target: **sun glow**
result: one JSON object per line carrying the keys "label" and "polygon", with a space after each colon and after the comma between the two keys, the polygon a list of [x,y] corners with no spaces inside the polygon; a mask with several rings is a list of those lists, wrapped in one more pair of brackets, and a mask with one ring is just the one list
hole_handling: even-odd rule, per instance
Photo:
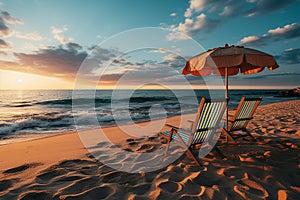
{"label": "sun glow", "polygon": [[55,78],[49,78],[51,77],[37,75],[18,72],[8,71],[4,70],[0,70],[0,89],[3,90],[26,90],[37,89],[35,90],[42,89],[72,89],[73,87],[73,83]]}

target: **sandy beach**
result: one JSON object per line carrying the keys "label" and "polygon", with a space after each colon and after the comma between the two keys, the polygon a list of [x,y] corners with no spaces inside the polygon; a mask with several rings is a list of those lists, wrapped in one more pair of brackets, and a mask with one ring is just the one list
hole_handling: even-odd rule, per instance
{"label": "sandy beach", "polygon": [[[298,199],[300,192],[300,100],[259,106],[253,119],[247,127],[256,140],[254,141],[243,138],[238,140],[238,145],[217,144],[219,148],[226,157],[222,157],[214,151],[209,153],[202,161],[202,167],[197,167],[193,161],[184,154],[173,163],[161,169],[150,172],[129,173],[116,170],[95,159],[85,148],[76,132],[27,141],[10,143],[0,146],[0,199],[149,199],[282,199]],[[113,163],[117,155],[108,150],[113,145],[131,152],[146,153],[165,148],[167,142],[162,138],[156,135],[149,137],[131,138],[116,127],[109,127],[105,130],[113,144],[101,143],[98,150],[104,163]],[[143,170],[143,160],[138,157],[134,160]],[[98,131],[95,129],[86,131],[86,134],[93,134]],[[176,124],[177,116],[167,120]],[[155,158],[150,158],[144,162],[154,161]],[[126,156],[120,160],[126,161]],[[235,132],[236,135],[243,132]]]}

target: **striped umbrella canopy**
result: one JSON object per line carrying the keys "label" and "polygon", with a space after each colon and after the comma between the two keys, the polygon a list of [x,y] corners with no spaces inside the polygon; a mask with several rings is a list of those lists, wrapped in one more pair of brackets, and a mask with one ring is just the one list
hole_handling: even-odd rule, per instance
{"label": "striped umbrella canopy", "polygon": [[[198,76],[207,76],[213,74],[219,76],[225,76],[225,80],[226,92],[225,96],[228,102],[229,101],[228,90],[228,76],[237,75],[238,73],[247,74],[251,74],[258,73],[262,71],[266,68],[270,70],[276,70],[279,66],[273,56],[264,52],[250,48],[246,48],[242,46],[230,46],[226,44],[224,47],[220,47],[208,50],[208,51],[195,56],[186,62],[185,66],[182,72],[185,75],[190,74]],[[228,103],[227,102],[226,126],[226,130],[228,123]]]}

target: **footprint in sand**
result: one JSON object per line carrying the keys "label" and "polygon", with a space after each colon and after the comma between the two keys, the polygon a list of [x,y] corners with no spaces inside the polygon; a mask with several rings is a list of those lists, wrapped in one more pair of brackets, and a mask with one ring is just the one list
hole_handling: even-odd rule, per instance
{"label": "footprint in sand", "polygon": [[103,174],[103,177],[102,182],[107,183],[117,182],[122,178],[121,175],[122,177],[122,172],[116,171],[112,171],[110,172],[109,172],[105,174]]}
{"label": "footprint in sand", "polygon": [[223,174],[227,177],[232,178],[241,179],[245,177],[245,172],[239,168],[237,167],[233,167],[225,169],[223,167],[224,171]]}
{"label": "footprint in sand", "polygon": [[18,181],[18,179],[8,179],[6,180],[1,180],[0,183],[0,194],[3,190],[4,191],[13,186],[13,182],[14,183]]}
{"label": "footprint in sand", "polygon": [[70,175],[68,176],[62,176],[54,178],[52,184],[57,185],[61,183],[65,183],[64,184],[66,183],[75,181],[82,178],[82,176],[74,175]]}
{"label": "footprint in sand", "polygon": [[167,192],[173,193],[178,191],[182,189],[182,185],[181,185],[178,183],[172,181],[168,181],[166,182],[162,182],[157,186],[160,188],[164,190],[165,191],[169,191]]}
{"label": "footprint in sand", "polygon": [[49,192],[45,191],[29,191],[24,193],[23,193],[19,195],[18,200],[32,200],[35,199],[33,200],[44,199],[42,200],[50,199],[48,200],[52,199],[52,195]]}
{"label": "footprint in sand", "polygon": [[135,140],[133,138],[129,138],[125,140],[127,141],[125,142],[129,142],[127,143],[132,142]]}
{"label": "footprint in sand", "polygon": [[151,184],[149,183],[140,183],[142,184],[137,184],[137,185],[130,189],[129,190],[130,193],[138,195],[143,195],[149,191],[151,187]]}
{"label": "footprint in sand", "polygon": [[127,145],[134,146],[138,144],[136,141],[132,141],[127,143],[129,144]]}
{"label": "footprint in sand", "polygon": [[29,164],[25,164],[17,167],[11,168],[7,170],[3,171],[3,174],[9,174],[21,172],[31,167],[34,167],[40,165],[40,163],[31,163]]}
{"label": "footprint in sand", "polygon": [[61,168],[55,168],[53,169],[48,169],[47,171],[47,169],[41,172],[40,173],[35,179],[37,183],[45,184],[50,182],[56,177],[65,175],[69,172],[65,169]]}
{"label": "footprint in sand", "polygon": [[137,151],[148,152],[154,149],[154,146],[149,144],[144,144],[140,146],[137,150]]}
{"label": "footprint in sand", "polygon": [[269,195],[266,189],[258,183],[249,179],[244,179],[237,182],[242,185],[239,186],[241,186],[239,191],[245,195],[250,197],[250,199],[253,199],[259,197],[267,198]]}
{"label": "footprint in sand", "polygon": [[59,196],[59,199],[69,200],[72,199],[109,199],[109,198],[114,196],[116,192],[116,188],[115,188],[108,186],[97,186],[90,189],[80,193],[75,194],[63,195]]}
{"label": "footprint in sand", "polygon": [[90,164],[94,165],[92,164],[95,164],[95,161],[90,160],[78,159],[75,159],[71,160],[67,160],[63,161],[56,165],[57,167],[66,168],[72,168],[81,166],[85,166]]}
{"label": "footprint in sand", "polygon": [[57,168],[61,168],[66,169],[69,171],[75,171],[80,174],[83,175],[93,175],[98,172],[97,171],[98,167],[102,164],[96,160],[95,160],[76,159],[72,160],[63,161],[57,165],[56,166]]}
{"label": "footprint in sand", "polygon": [[151,136],[146,139],[149,141],[153,141],[159,138],[155,136]]}
{"label": "footprint in sand", "polygon": [[86,191],[84,190],[92,189],[89,187],[97,185],[101,182],[100,181],[99,177],[93,176],[89,177],[83,178],[82,179],[74,181],[70,184],[65,187],[59,189],[55,195],[54,198],[62,195],[66,195],[80,193]]}

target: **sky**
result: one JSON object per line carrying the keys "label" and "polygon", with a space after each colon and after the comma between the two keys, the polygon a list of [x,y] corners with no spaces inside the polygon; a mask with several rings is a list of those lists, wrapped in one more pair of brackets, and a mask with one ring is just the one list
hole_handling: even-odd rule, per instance
{"label": "sky", "polygon": [[183,89],[190,87],[197,89],[220,86],[215,81],[220,78],[213,75],[204,78],[190,75],[184,76],[180,73],[187,59],[208,50],[225,44],[242,46],[258,49],[274,56],[280,67],[273,71],[266,69],[258,74],[248,75],[236,75],[229,78],[230,88],[237,89],[289,89],[299,86],[300,74],[300,20],[299,16],[300,6],[300,0],[193,0],[189,1],[161,0],[148,1],[144,0],[50,0],[0,0],[0,89],[94,89],[159,88],[174,88]]}

